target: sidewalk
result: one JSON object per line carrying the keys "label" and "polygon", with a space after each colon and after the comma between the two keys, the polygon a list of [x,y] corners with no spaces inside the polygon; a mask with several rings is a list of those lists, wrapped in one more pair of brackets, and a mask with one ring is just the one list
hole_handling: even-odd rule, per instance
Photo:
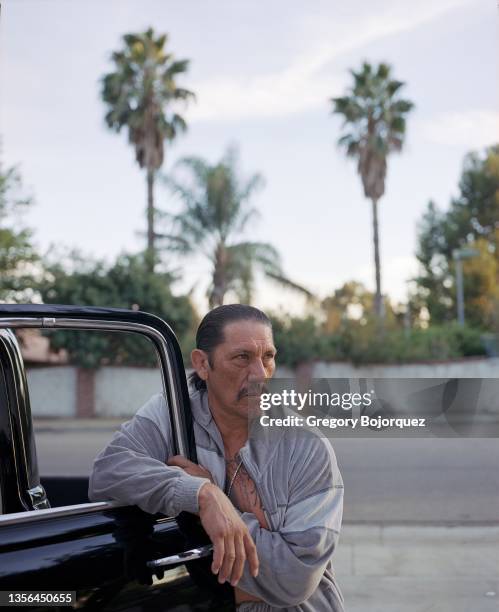
{"label": "sidewalk", "polygon": [[499,608],[499,526],[458,526],[452,527],[411,525],[397,526],[358,525],[344,524],[338,549],[334,559],[334,565],[340,587],[345,597],[346,612],[497,612]]}
{"label": "sidewalk", "polygon": [[81,433],[98,431],[105,432],[113,432],[119,429],[120,425],[132,417],[110,418],[59,418],[34,416],[33,421],[35,431],[40,433],[63,432],[76,432]]}

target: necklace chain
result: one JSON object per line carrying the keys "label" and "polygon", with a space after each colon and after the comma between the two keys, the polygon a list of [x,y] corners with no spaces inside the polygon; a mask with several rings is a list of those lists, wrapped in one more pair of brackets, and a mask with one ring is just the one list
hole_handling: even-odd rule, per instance
{"label": "necklace chain", "polygon": [[241,458],[238,464],[230,481],[227,491],[226,495],[230,498],[230,494],[234,483],[238,473],[241,467],[243,462]]}

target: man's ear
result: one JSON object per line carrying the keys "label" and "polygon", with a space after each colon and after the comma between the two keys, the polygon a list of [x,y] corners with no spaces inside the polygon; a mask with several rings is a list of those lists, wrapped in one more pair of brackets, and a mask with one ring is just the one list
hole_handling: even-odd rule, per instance
{"label": "man's ear", "polygon": [[209,363],[207,354],[203,351],[196,348],[191,353],[191,362],[193,367],[197,373],[200,378],[205,381],[207,380],[208,376]]}

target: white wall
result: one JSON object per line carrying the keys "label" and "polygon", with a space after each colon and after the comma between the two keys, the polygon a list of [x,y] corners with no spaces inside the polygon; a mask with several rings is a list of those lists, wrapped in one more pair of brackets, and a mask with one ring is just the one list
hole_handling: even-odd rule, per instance
{"label": "white wall", "polygon": [[313,378],[441,378],[499,378],[499,358],[470,358],[456,361],[407,364],[383,364],[362,366],[357,368],[348,363],[329,363],[319,362],[313,365]]}
{"label": "white wall", "polygon": [[[356,367],[349,363],[339,362],[315,362],[307,372],[307,376],[314,379],[326,378],[365,379],[389,379],[394,378],[419,379],[424,387],[423,379],[439,378],[444,379],[454,378],[459,379],[482,379],[478,400],[477,411],[483,414],[490,413],[499,414],[499,358],[470,358],[456,361],[425,363],[403,364],[376,364]],[[294,376],[293,371],[287,368],[277,368],[275,377],[290,378]],[[413,381],[416,389],[418,381]],[[385,389],[388,398],[390,391]]]}
{"label": "white wall", "polygon": [[[370,379],[383,378],[477,378],[484,379],[480,393],[480,409],[487,412],[499,412],[499,358],[487,359],[478,358],[451,362],[393,365],[378,365],[364,366],[357,368],[347,363],[330,363],[318,362],[311,367],[310,374],[312,378],[345,378],[349,379],[364,378]],[[97,417],[106,418],[130,416],[154,394],[163,390],[160,369],[124,367],[102,367],[96,372],[95,383],[95,413]],[[62,366],[29,369],[27,373],[32,411],[35,416],[50,417],[67,417],[74,418],[77,414],[77,368]],[[285,368],[277,368],[276,377],[293,378],[292,370]]]}
{"label": "white wall", "polygon": [[[163,391],[161,370],[150,368],[114,367],[101,367],[95,374],[94,401],[95,416],[101,418],[112,418],[133,415],[152,395]],[[77,417],[78,393],[78,383],[77,368],[71,366],[63,367],[48,367],[27,369],[27,374],[31,405],[33,415],[39,417],[60,417],[73,418]]]}
{"label": "white wall", "polygon": [[77,398],[76,394],[77,380],[77,372],[76,368],[69,366],[33,368],[27,370],[27,378],[32,412],[33,416],[56,417],[75,417],[77,410]]}
{"label": "white wall", "polygon": [[95,410],[96,416],[103,418],[133,415],[151,396],[163,391],[161,373],[159,369],[124,367],[102,367],[97,372],[95,382]]}

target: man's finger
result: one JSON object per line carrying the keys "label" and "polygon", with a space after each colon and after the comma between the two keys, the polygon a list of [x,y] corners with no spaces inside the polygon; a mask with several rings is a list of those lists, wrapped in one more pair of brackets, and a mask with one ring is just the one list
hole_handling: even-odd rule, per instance
{"label": "man's finger", "polygon": [[235,552],[234,537],[232,534],[225,537],[224,548],[225,546],[223,563],[219,573],[218,581],[221,585],[228,579],[229,579],[232,573],[232,570],[235,559]]}
{"label": "man's finger", "polygon": [[224,539],[221,537],[213,541],[213,551],[212,572],[217,575],[222,565],[223,560],[224,556],[224,550],[225,548]]}
{"label": "man's finger", "polygon": [[256,546],[251,536],[248,532],[244,537],[244,545],[245,549],[250,571],[253,577],[255,577],[258,575],[259,567],[259,561]]}
{"label": "man's finger", "polygon": [[246,555],[243,540],[241,536],[235,538],[235,548],[236,558],[232,569],[232,573],[230,578],[230,582],[233,587],[235,587],[239,581],[242,575],[244,568],[244,564],[246,559]]}

